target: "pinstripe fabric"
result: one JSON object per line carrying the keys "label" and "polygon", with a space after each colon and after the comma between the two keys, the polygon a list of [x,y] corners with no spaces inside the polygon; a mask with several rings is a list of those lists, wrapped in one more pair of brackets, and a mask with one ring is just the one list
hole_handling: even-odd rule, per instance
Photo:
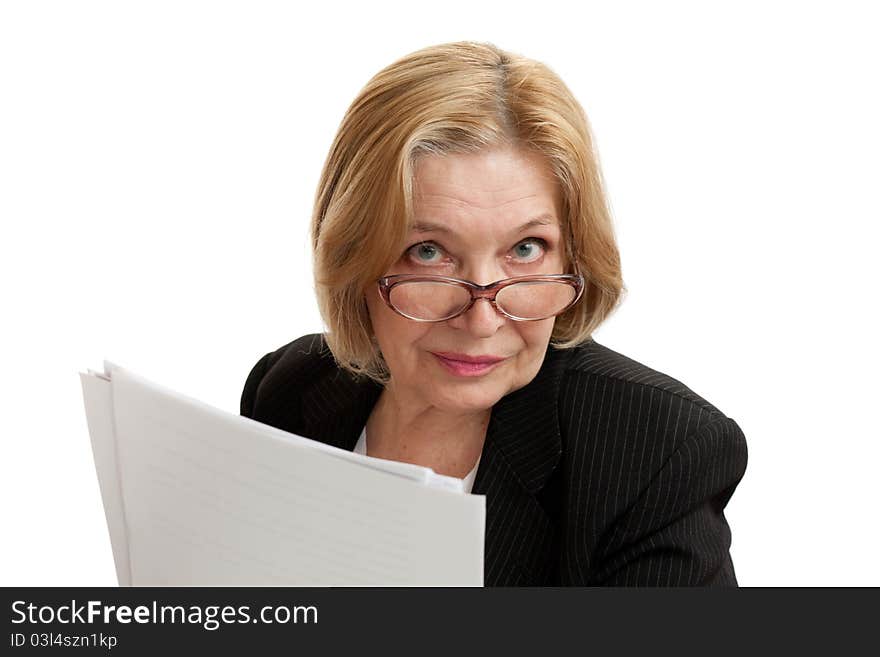
{"label": "pinstripe fabric", "polygon": [[[503,397],[493,408],[472,493],[486,495],[487,511],[484,582],[488,586],[553,585],[684,586],[737,584],[730,553],[731,535],[723,510],[746,470],[747,446],[738,424],[679,382],[590,340],[571,350],[548,349],[540,371],[528,385]],[[369,379],[355,379],[337,366],[321,335],[312,333],[261,357],[248,376],[241,398],[241,415],[351,451],[382,389]]]}

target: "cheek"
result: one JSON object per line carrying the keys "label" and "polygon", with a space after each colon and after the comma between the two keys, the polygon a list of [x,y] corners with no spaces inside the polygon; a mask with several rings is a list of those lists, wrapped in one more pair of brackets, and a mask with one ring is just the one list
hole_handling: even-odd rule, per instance
{"label": "cheek", "polygon": [[544,353],[550,340],[555,323],[556,317],[534,322],[523,322],[519,323],[521,337],[526,346],[526,351]]}
{"label": "cheek", "polygon": [[390,369],[408,370],[417,367],[417,360],[424,357],[425,350],[419,345],[425,336],[431,329],[430,325],[411,321],[398,315],[378,299],[378,304],[368,301],[373,331]]}
{"label": "cheek", "polygon": [[555,322],[555,317],[537,322],[524,323],[520,331],[520,336],[524,344],[519,361],[519,378],[525,378],[529,380],[539,370],[548,346]]}
{"label": "cheek", "polygon": [[398,338],[394,337],[401,332],[402,322],[407,321],[389,308],[381,298],[377,290],[372,289],[367,296],[367,305],[369,312],[373,331],[380,343],[390,343]]}

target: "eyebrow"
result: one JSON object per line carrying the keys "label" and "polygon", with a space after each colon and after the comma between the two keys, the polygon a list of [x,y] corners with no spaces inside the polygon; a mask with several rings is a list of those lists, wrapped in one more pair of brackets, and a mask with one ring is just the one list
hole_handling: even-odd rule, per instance
{"label": "eyebrow", "polygon": [[[558,223],[555,217],[551,214],[542,214],[526,222],[513,231],[513,233],[520,233],[536,226],[545,225],[555,225]],[[448,234],[454,234],[454,231],[443,225],[430,222],[416,222],[410,226],[410,230],[417,233],[436,232]]]}

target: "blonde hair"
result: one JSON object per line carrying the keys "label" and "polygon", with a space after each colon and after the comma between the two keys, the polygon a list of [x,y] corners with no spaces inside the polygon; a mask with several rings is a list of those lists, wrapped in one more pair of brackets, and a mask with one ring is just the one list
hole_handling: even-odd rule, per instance
{"label": "blonde hair", "polygon": [[624,291],[619,256],[597,156],[586,114],[562,80],[544,64],[485,43],[464,41],[431,46],[406,55],[374,75],[348,108],[324,164],[316,195],[311,227],[317,302],[328,331],[324,337],[339,367],[385,384],[390,374],[373,335],[365,293],[395,263],[412,216],[414,163],[425,154],[472,153],[492,146],[515,146],[544,155],[560,185],[563,201],[561,221],[567,262],[586,276],[583,298],[556,319],[550,343],[558,349],[571,348],[586,341],[617,305]]}

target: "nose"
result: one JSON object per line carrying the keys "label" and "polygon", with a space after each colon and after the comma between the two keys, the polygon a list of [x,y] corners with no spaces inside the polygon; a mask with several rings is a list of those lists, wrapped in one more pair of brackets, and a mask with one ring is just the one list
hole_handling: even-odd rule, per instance
{"label": "nose", "polygon": [[485,338],[494,335],[498,330],[508,319],[495,310],[490,301],[486,299],[477,299],[468,311],[448,321],[448,324],[454,328],[467,331],[475,337]]}
{"label": "nose", "polygon": [[[498,330],[508,319],[496,310],[490,301],[484,298],[477,298],[467,312],[447,321],[455,329],[466,330],[475,337],[485,338],[494,335]],[[499,280],[505,277],[503,273],[489,270],[478,272],[482,275],[478,278],[472,278],[475,282],[482,280],[486,284]]]}

